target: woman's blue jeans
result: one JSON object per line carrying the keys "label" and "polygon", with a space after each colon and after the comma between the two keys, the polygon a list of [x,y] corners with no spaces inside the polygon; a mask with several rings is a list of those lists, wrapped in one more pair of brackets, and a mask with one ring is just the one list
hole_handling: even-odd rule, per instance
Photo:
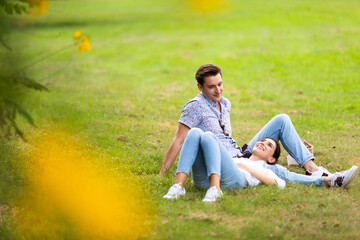
{"label": "woman's blue jeans", "polygon": [[212,174],[216,174],[220,176],[220,187],[223,189],[240,189],[246,187],[246,180],[243,174],[238,169],[231,156],[217,137],[212,132],[204,132],[200,129],[196,128],[192,128],[187,135],[180,154],[179,162],[177,172],[182,172],[189,175],[191,168],[192,170],[192,175],[195,186],[199,188],[210,188],[209,176]]}

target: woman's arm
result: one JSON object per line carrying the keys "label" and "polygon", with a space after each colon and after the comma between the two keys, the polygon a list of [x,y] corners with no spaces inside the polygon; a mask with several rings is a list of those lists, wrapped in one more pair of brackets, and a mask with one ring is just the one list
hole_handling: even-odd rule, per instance
{"label": "woman's arm", "polygon": [[277,184],[276,180],[265,175],[252,169],[241,163],[236,163],[237,166],[242,169],[248,172],[254,177],[257,179],[262,183],[268,185],[275,185]]}

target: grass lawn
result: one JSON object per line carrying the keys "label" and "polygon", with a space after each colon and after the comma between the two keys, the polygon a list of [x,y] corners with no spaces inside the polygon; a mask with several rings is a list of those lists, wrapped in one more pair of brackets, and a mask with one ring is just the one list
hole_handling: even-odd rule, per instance
{"label": "grass lawn", "polygon": [[[53,52],[64,49],[28,69],[28,75],[47,86],[50,92],[28,92],[20,102],[32,115],[37,126],[30,127],[24,119],[17,118],[27,138],[27,143],[17,138],[0,140],[0,237],[4,239],[226,239],[360,239],[360,176],[355,179],[348,190],[310,187],[290,184],[282,191],[274,187],[262,186],[235,191],[224,191],[224,197],[214,204],[202,204],[205,190],[197,190],[189,181],[185,186],[187,195],[178,201],[164,201],[162,197],[174,181],[177,161],[164,177],[158,176],[164,155],[173,138],[183,105],[198,93],[194,76],[199,65],[213,63],[223,67],[224,96],[232,102],[231,116],[233,137],[241,145],[249,141],[266,122],[278,113],[288,113],[301,137],[313,145],[316,162],[333,172],[346,169],[354,165],[360,166],[360,14],[360,2],[355,0],[237,1],[224,1],[226,6],[214,11],[204,12],[191,8],[189,1],[130,0],[78,1],[50,1],[49,13],[20,28],[15,20],[13,30],[5,39],[13,48],[12,53],[19,68]],[[75,47],[65,48],[73,43],[72,35],[78,29],[88,36],[92,45],[92,52],[80,53]],[[47,177],[36,171],[51,165],[50,157],[58,160],[57,171]],[[284,150],[279,162],[286,167],[286,156]],[[6,50],[0,46],[1,61],[9,61],[3,56]],[[68,172],[60,182],[55,178],[63,172]],[[110,222],[114,218],[123,230],[117,231],[118,225]],[[68,191],[58,190],[67,185]],[[45,193],[50,189],[52,198]],[[80,165],[70,165],[81,160]]]}

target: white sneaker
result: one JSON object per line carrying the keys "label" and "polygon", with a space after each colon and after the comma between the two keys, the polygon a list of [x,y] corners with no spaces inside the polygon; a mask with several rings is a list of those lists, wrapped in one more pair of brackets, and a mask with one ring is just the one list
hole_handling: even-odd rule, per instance
{"label": "white sneaker", "polygon": [[327,177],[327,176],[331,177],[332,175],[328,170],[323,167],[319,166],[318,169],[318,171],[314,172],[310,172],[306,171],[306,175],[309,175],[315,177]]}
{"label": "white sneaker", "polygon": [[185,188],[182,188],[179,183],[177,184],[175,184],[171,187],[170,188],[167,194],[163,196],[163,198],[168,199],[178,199],[179,196],[185,195],[186,191],[185,192]]}
{"label": "white sneaker", "polygon": [[346,188],[349,184],[355,177],[359,170],[357,166],[354,166],[349,169],[345,171],[341,172],[337,172],[332,175],[331,178],[331,187],[337,187]]}
{"label": "white sneaker", "polygon": [[209,188],[206,194],[206,195],[202,201],[205,202],[212,203],[210,202],[215,202],[217,198],[223,196],[223,194],[221,190],[220,191],[215,187],[217,186],[212,186],[214,187]]}

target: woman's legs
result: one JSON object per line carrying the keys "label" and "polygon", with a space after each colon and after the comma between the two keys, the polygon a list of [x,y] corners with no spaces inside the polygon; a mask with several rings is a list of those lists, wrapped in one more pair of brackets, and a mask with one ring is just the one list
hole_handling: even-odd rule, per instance
{"label": "woman's legs", "polygon": [[296,183],[297,184],[308,185],[323,186],[324,184],[324,177],[314,177],[301,174],[298,174],[290,171],[284,167],[278,164],[274,164],[276,165],[268,165],[268,169],[272,170],[279,178],[284,180],[286,182]]}

